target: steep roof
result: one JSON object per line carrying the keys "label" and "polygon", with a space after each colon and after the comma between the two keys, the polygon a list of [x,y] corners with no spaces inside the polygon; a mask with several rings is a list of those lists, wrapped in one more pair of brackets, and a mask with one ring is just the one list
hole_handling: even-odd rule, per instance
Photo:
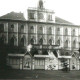
{"label": "steep roof", "polygon": [[61,18],[56,16],[55,19],[55,23],[59,23],[66,24],[74,25],[74,24]]}
{"label": "steep roof", "polygon": [[7,14],[0,17],[0,19],[5,19],[16,20],[20,20],[25,21],[26,19],[24,17],[23,13],[19,12],[21,13],[11,12]]}

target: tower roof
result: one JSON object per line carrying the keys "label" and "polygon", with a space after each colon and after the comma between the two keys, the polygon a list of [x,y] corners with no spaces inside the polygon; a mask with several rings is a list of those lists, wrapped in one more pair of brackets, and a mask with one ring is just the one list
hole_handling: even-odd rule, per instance
{"label": "tower roof", "polygon": [[43,9],[43,0],[39,0],[38,8],[39,7],[41,9]]}

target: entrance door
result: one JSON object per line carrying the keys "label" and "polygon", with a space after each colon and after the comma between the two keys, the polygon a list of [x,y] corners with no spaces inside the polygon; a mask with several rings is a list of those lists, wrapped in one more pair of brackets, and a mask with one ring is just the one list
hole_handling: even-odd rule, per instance
{"label": "entrance door", "polygon": [[35,61],[35,69],[45,69],[45,59],[43,58],[36,58]]}
{"label": "entrance door", "polygon": [[77,59],[75,55],[72,55],[71,64],[71,69],[74,70],[78,70],[78,69],[79,63],[78,65],[79,60]]}
{"label": "entrance door", "polygon": [[31,68],[31,57],[28,55],[26,55],[23,61],[23,69],[25,69],[30,70]]}

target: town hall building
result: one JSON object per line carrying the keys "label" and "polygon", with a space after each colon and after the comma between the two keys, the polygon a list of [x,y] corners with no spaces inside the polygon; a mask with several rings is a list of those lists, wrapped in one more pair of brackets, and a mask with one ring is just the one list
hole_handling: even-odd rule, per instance
{"label": "town hall building", "polygon": [[[42,0],[39,0],[37,8],[28,8],[27,13],[26,12],[27,17],[25,19],[24,13],[20,13],[12,12],[7,14],[0,17],[0,43],[4,44],[8,44],[9,50],[9,52],[7,58],[7,65],[8,65],[15,69],[24,69],[28,70],[35,69],[54,70],[58,70],[63,69],[63,58],[65,61],[65,63],[67,63],[69,69],[72,70],[79,70],[80,68],[80,59],[79,54],[80,36],[80,26],[67,21],[56,16],[55,17],[55,12],[52,10],[45,9],[44,4]],[[31,47],[30,51],[28,51],[28,47],[30,46]]]}

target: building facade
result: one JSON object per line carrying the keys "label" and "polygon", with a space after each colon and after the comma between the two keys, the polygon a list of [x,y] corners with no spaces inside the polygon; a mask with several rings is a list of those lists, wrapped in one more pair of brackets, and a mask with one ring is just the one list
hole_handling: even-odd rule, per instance
{"label": "building facade", "polygon": [[[79,25],[75,25],[67,21],[55,16],[55,12],[51,10],[48,10],[44,8],[44,4],[42,0],[39,0],[39,3],[37,8],[28,8],[26,16],[27,14],[27,20],[25,19],[23,13],[17,13],[13,12],[9,13],[6,15],[0,17],[0,39],[1,45],[3,44],[7,44],[9,45],[10,53],[9,51],[7,62],[8,60],[8,65],[12,66],[13,68],[22,69],[42,69],[49,70],[53,69],[54,70],[58,70],[63,68],[63,64],[62,59],[65,58],[65,60],[67,63],[70,70],[79,70],[80,68],[79,50],[80,36],[80,27]],[[27,50],[27,47],[30,43],[36,50],[36,52],[32,51],[35,53],[33,54],[31,54],[35,57],[31,57],[30,54],[29,54],[25,54]],[[23,55],[24,53],[24,57]]]}

